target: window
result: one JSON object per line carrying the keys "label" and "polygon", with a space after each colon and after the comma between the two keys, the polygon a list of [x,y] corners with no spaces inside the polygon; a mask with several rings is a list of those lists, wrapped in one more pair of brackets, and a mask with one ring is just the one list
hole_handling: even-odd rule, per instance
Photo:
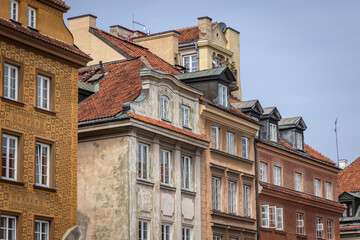
{"label": "window", "polygon": [[4,97],[10,99],[17,101],[18,95],[18,68],[14,66],[7,64],[5,64],[4,67]]}
{"label": "window", "polygon": [[181,107],[182,111],[182,126],[187,127],[189,127],[189,116],[190,112],[189,107],[183,106]]}
{"label": "window", "polygon": [[295,132],[296,140],[296,146],[295,146],[296,148],[301,150],[303,149],[303,145],[302,134],[298,132]]}
{"label": "window", "polygon": [[219,104],[224,106],[227,107],[228,105],[228,91],[226,86],[221,84],[219,84],[218,87],[218,102]]}
{"label": "window", "polygon": [[272,228],[276,228],[276,224],[277,226],[276,221],[277,221],[276,214],[276,206],[270,206],[269,209],[269,227]]}
{"label": "window", "polygon": [[13,0],[10,0],[10,18],[11,20],[18,21],[18,2]]}
{"label": "window", "polygon": [[267,163],[261,162],[260,163],[260,181],[267,182]]}
{"label": "window", "polygon": [[35,220],[35,240],[49,240],[49,221]]}
{"label": "window", "polygon": [[50,79],[46,77],[40,75],[38,76],[37,89],[37,107],[47,110],[49,110],[49,95],[50,83]]}
{"label": "window", "polygon": [[274,166],[274,184],[280,186],[281,184],[281,168],[276,166]]}
{"label": "window", "polygon": [[36,184],[38,185],[45,186],[49,187],[49,170],[50,160],[49,162],[50,156],[50,146],[46,144],[38,143],[36,143]]}
{"label": "window", "polygon": [[242,157],[246,159],[248,159],[249,146],[248,145],[249,139],[245,137],[242,137]]}
{"label": "window", "polygon": [[327,220],[327,238],[328,240],[332,240],[333,238],[333,221],[331,220]]}
{"label": "window", "polygon": [[140,220],[139,221],[139,240],[148,240],[149,238],[149,223],[148,221]]}
{"label": "window", "polygon": [[276,206],[262,205],[262,227],[269,228],[275,228],[278,230],[282,230],[283,228],[283,209],[281,208],[277,208]]}
{"label": "window", "polygon": [[170,152],[165,150],[161,150],[161,183],[168,184],[170,184],[171,174],[171,165]]}
{"label": "window", "polygon": [[343,204],[346,208],[342,215],[342,217],[351,217],[353,216],[352,203],[350,202],[346,203],[343,203]]}
{"label": "window", "polygon": [[212,202],[213,210],[217,210],[220,211],[220,178],[214,177],[212,177]]}
{"label": "window", "polygon": [[161,96],[161,119],[168,120],[169,118],[168,114],[169,100],[167,97],[163,96]]}
{"label": "window", "polygon": [[211,128],[211,147],[215,149],[219,149],[219,127],[213,126]]}
{"label": "window", "polygon": [[244,185],[243,186],[243,195],[244,193],[243,198],[244,216],[246,217],[250,217],[250,186]]}
{"label": "window", "polygon": [[187,227],[183,227],[182,230],[182,240],[191,240],[191,231],[192,229]]}
{"label": "window", "polygon": [[270,123],[270,140],[276,142],[277,142],[277,128],[276,124]]}
{"label": "window", "polygon": [[3,179],[12,180],[16,180],[17,178],[17,158],[18,138],[16,137],[4,134],[2,137],[2,175],[1,175]]}
{"label": "window", "polygon": [[171,225],[167,224],[162,224],[162,229],[161,227],[162,233],[162,238],[160,239],[165,240],[170,240],[171,238]]}
{"label": "window", "polygon": [[184,66],[188,72],[193,72],[198,71],[198,67],[197,56],[196,54],[192,55],[189,55],[183,56],[183,62]]}
{"label": "window", "polygon": [[321,197],[320,196],[320,187],[321,183],[319,179],[315,179],[314,182],[314,188],[315,196]]}
{"label": "window", "polygon": [[303,213],[297,213],[297,231],[296,233],[300,235],[304,235],[304,220]]}
{"label": "window", "polygon": [[229,181],[228,184],[228,196],[229,206],[228,204],[229,209],[229,213],[235,214],[236,212],[236,183],[231,181]]}
{"label": "window", "polygon": [[325,184],[325,188],[326,194],[325,192],[326,198],[326,199],[331,200],[331,183],[330,182],[326,182]]}
{"label": "window", "polygon": [[235,153],[234,148],[234,134],[229,132],[226,133],[227,145],[227,153],[232,154],[234,154]]}
{"label": "window", "polygon": [[276,208],[276,229],[279,230],[283,230],[283,209],[281,208]]}
{"label": "window", "polygon": [[322,238],[323,236],[323,226],[322,219],[321,217],[317,217],[317,229],[316,227],[317,231],[317,238]]}
{"label": "window", "polygon": [[261,216],[262,222],[261,226],[267,228],[269,227],[269,205],[262,205],[261,208]]}
{"label": "window", "polygon": [[302,175],[299,173],[295,173],[295,190],[297,191],[301,191],[301,183]]}
{"label": "window", "polygon": [[186,156],[183,156],[182,159],[182,188],[187,190],[191,190],[191,158]]}
{"label": "window", "polygon": [[1,231],[0,238],[6,240],[15,240],[16,238],[16,217],[11,216],[1,215]]}
{"label": "window", "polygon": [[222,237],[220,236],[213,236],[213,240],[222,240]]}
{"label": "window", "polygon": [[141,179],[148,180],[149,178],[149,146],[144,144],[139,144],[138,167],[138,177]]}
{"label": "window", "polygon": [[28,17],[27,15],[28,19],[27,26],[35,29],[36,27],[36,9],[32,8],[33,7],[28,7]]}

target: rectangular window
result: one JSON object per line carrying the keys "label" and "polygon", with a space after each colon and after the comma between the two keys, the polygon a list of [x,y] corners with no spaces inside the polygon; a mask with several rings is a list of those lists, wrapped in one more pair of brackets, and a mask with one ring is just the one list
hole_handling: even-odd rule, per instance
{"label": "rectangular window", "polygon": [[281,184],[281,168],[276,166],[274,166],[274,184],[280,186]]}
{"label": "rectangular window", "polygon": [[18,142],[18,138],[16,137],[4,134],[2,137],[2,177],[3,179],[12,180],[16,181],[17,177],[17,162]]}
{"label": "rectangular window", "polygon": [[297,191],[301,191],[301,185],[302,175],[299,173],[295,173],[295,190]]}
{"label": "rectangular window", "polygon": [[11,216],[1,215],[1,232],[0,239],[3,240],[15,240],[16,238],[16,217]]}
{"label": "rectangular window", "polygon": [[187,127],[189,127],[189,116],[190,112],[189,107],[183,106],[181,107],[182,111],[182,126]]}
{"label": "rectangular window", "polygon": [[228,105],[228,91],[226,86],[221,84],[219,84],[218,87],[218,103],[223,106],[227,107]]}
{"label": "rectangular window", "polygon": [[276,208],[276,229],[279,230],[283,230],[283,209],[281,208]]}
{"label": "rectangular window", "polygon": [[260,181],[266,182],[268,181],[267,178],[267,163],[261,162],[260,163]]}
{"label": "rectangular window", "polygon": [[168,120],[169,118],[168,114],[169,100],[167,97],[163,96],[161,96],[161,119]]}
{"label": "rectangular window", "polygon": [[191,240],[191,231],[192,229],[187,227],[183,227],[182,230],[182,240]]}
{"label": "rectangular window", "polygon": [[36,143],[36,184],[39,185],[48,187],[49,185],[49,177],[50,157],[50,147],[49,145],[40,143]]}
{"label": "rectangular window", "polygon": [[314,190],[315,196],[316,196],[320,197],[321,193],[320,195],[321,183],[319,179],[315,179],[314,182]]}
{"label": "rectangular window", "polygon": [[331,200],[331,183],[330,182],[326,182],[325,185],[326,195],[326,199]]}
{"label": "rectangular window", "polygon": [[261,226],[267,228],[269,227],[269,205],[262,205],[261,208],[261,220],[262,222]]}
{"label": "rectangular window", "polygon": [[296,140],[296,148],[302,150],[303,150],[303,143],[302,134],[298,132],[295,132]]}
{"label": "rectangular window", "polygon": [[197,56],[196,54],[192,55],[189,55],[183,56],[183,62],[185,69],[186,67],[187,72],[193,72],[198,71],[198,67]]}
{"label": "rectangular window", "polygon": [[49,240],[49,221],[35,220],[35,240]]}
{"label": "rectangular window", "polygon": [[219,127],[213,126],[211,128],[211,147],[215,149],[219,149]]}
{"label": "rectangular window", "polygon": [[226,133],[227,145],[227,153],[232,154],[234,154],[235,153],[234,148],[234,134],[229,132]]}
{"label": "rectangular window", "polygon": [[146,240],[150,239],[149,236],[149,223],[148,221],[140,220],[139,221],[139,240]]}
{"label": "rectangular window", "polygon": [[10,19],[16,21],[18,21],[18,2],[14,0],[10,0]]}
{"label": "rectangular window", "polygon": [[272,228],[276,228],[276,224],[277,226],[276,221],[277,221],[276,214],[277,213],[276,210],[276,206],[270,206],[269,209],[269,227]]}
{"label": "rectangular window", "polygon": [[304,235],[304,220],[303,213],[297,213],[297,234],[302,235]]}
{"label": "rectangular window", "polygon": [[352,203],[350,202],[346,203],[343,203],[343,204],[346,208],[343,213],[342,216],[345,217],[351,217],[353,216],[352,212],[353,213],[352,207]]}
{"label": "rectangular window", "polygon": [[317,228],[316,227],[317,231],[317,238],[322,238],[323,236],[323,228],[324,230],[323,225],[322,219],[321,217],[317,217],[317,226],[316,224]]}
{"label": "rectangular window", "polygon": [[187,190],[191,190],[191,158],[186,156],[183,156],[182,159],[182,188]]}
{"label": "rectangular window", "polygon": [[243,186],[243,191],[244,197],[243,195],[244,212],[244,216],[246,217],[250,217],[250,189],[251,191],[250,186],[244,185]]}
{"label": "rectangular window", "polygon": [[165,240],[170,240],[171,238],[171,225],[167,224],[162,224],[162,229],[161,227],[162,233],[162,238],[160,239]]}
{"label": "rectangular window", "polygon": [[165,150],[161,150],[161,183],[168,184],[170,184],[171,180],[171,165],[170,152]]}
{"label": "rectangular window", "polygon": [[8,64],[5,64],[4,67],[4,97],[10,99],[17,101],[18,95],[18,67],[13,66]]}
{"label": "rectangular window", "polygon": [[38,76],[37,89],[37,107],[47,110],[49,110],[49,101],[50,101],[49,97],[50,83],[50,79],[46,77],[40,75]]}
{"label": "rectangular window", "polygon": [[138,161],[138,177],[141,179],[148,180],[149,178],[149,146],[144,144],[139,144]]}
{"label": "rectangular window", "polygon": [[28,7],[28,13],[27,20],[28,18],[27,25],[27,26],[35,29],[36,27],[36,9],[32,8],[33,7]]}
{"label": "rectangular window", "polygon": [[222,240],[222,237],[220,236],[213,236],[213,240]]}
{"label": "rectangular window", "polygon": [[333,221],[331,220],[327,220],[327,239],[329,240],[333,240]]}
{"label": "rectangular window", "polygon": [[276,142],[277,142],[277,128],[276,124],[270,123],[270,140]]}
{"label": "rectangular window", "polygon": [[220,185],[221,181],[220,178],[214,177],[212,177],[212,202],[213,210],[217,210],[220,211]]}
{"label": "rectangular window", "polygon": [[229,181],[228,184],[228,193],[229,209],[229,213],[235,214],[236,212],[236,184],[235,182]]}
{"label": "rectangular window", "polygon": [[248,159],[249,155],[248,157],[249,153],[248,155],[249,149],[249,144],[248,146],[249,139],[245,137],[242,137],[242,157],[246,159]]}

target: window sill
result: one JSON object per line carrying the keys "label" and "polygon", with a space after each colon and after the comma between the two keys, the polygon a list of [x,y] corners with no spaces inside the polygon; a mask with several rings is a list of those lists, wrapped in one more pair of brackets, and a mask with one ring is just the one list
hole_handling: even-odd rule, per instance
{"label": "window sill", "polygon": [[296,234],[296,238],[299,239],[307,239],[308,237],[306,235]]}
{"label": "window sill", "polygon": [[23,186],[26,184],[23,182],[19,182],[11,180],[0,178],[0,182],[3,183],[5,183],[19,186]]}
{"label": "window sill", "polygon": [[51,192],[55,192],[53,193],[57,192],[57,189],[46,187],[45,186],[33,185],[33,188],[39,190],[40,190]]}
{"label": "window sill", "polygon": [[11,19],[10,18],[11,22],[12,22],[16,24],[21,26],[22,24],[19,22],[15,20]]}
{"label": "window sill", "polygon": [[188,131],[192,131],[192,129],[188,126],[183,126],[183,129]]}
{"label": "window sill", "polygon": [[137,179],[137,183],[143,185],[147,186],[154,187],[154,183],[151,182],[147,180],[141,179]]}
{"label": "window sill", "polygon": [[182,194],[193,195],[191,196],[196,196],[196,192],[191,191],[186,189],[181,189]]}
{"label": "window sill", "polygon": [[13,100],[8,98],[2,97],[1,96],[1,100],[4,102],[5,102],[16,105],[16,106],[23,107],[25,106],[25,103],[17,101],[18,100]]}
{"label": "window sill", "polygon": [[52,116],[56,116],[57,113],[52,111],[46,110],[38,107],[34,107],[35,111],[50,115]]}
{"label": "window sill", "polygon": [[176,188],[166,184],[160,183],[160,189],[174,191],[176,191]]}
{"label": "window sill", "polygon": [[219,154],[224,156],[233,158],[237,160],[251,164],[255,163],[254,162],[253,160],[243,158],[239,156],[231,154],[228,153],[217,149],[211,148],[210,150],[211,152]]}
{"label": "window sill", "polygon": [[249,217],[246,217],[233,214],[227,213],[222,212],[217,210],[211,210],[211,215],[216,216],[224,217],[237,220],[241,220],[246,222],[255,223],[256,221],[256,219],[253,219]]}
{"label": "window sill", "polygon": [[161,120],[170,124],[172,124],[172,123],[169,119],[163,118],[161,118]]}
{"label": "window sill", "polygon": [[35,28],[28,26],[27,26],[29,29],[34,31],[39,32],[39,30]]}

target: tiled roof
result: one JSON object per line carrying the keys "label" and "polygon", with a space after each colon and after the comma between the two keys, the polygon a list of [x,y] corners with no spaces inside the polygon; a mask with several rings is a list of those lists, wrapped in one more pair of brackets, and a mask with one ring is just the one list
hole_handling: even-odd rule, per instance
{"label": "tiled roof", "polygon": [[73,45],[68,44],[40,33],[34,30],[32,30],[28,28],[12,22],[11,21],[0,18],[0,25],[7,27],[11,29],[19,32],[44,42],[68,51],[75,54],[79,55],[88,59],[92,58],[86,54]]}
{"label": "tiled roof", "polygon": [[[201,33],[199,28],[197,27],[199,26],[195,26],[191,27],[188,27],[175,30],[180,33],[179,40],[178,39],[179,44],[188,42],[195,41],[199,40],[200,38]],[[214,27],[216,24],[216,22],[212,23],[211,22],[211,27]]]}
{"label": "tiled roof", "polygon": [[46,0],[57,5],[65,9],[69,10],[70,8],[64,1],[60,0]]}
{"label": "tiled roof", "polygon": [[94,35],[99,37],[100,39],[104,41],[118,51],[127,58],[144,56],[148,62],[149,65],[148,68],[160,70],[166,73],[173,74],[180,74],[180,72],[167,62],[151,52],[146,48],[126,40],[122,38],[116,37],[109,33],[99,29],[95,28],[91,28],[90,30]]}
{"label": "tiled roof", "polygon": [[179,133],[195,138],[199,140],[209,142],[205,138],[200,135],[174,126],[169,124],[162,121],[156,120],[152,118],[147,117],[137,114],[136,114],[129,111],[127,112],[128,116],[141,121],[144,122],[154,125],[171,130],[172,131]]}
{"label": "tiled roof", "polygon": [[345,226],[341,226],[340,224],[340,230],[360,230],[360,225],[355,225]]}
{"label": "tiled roof", "polygon": [[327,157],[322,154],[311,147],[309,145],[305,144],[304,143],[305,151],[306,153],[311,156],[315,158],[331,164],[336,165],[336,163],[331,160]]}
{"label": "tiled roof", "polygon": [[241,102],[241,100],[231,95],[230,96],[229,100],[231,104],[238,102]]}
{"label": "tiled roof", "polygon": [[312,201],[321,203],[333,206],[338,207],[344,208],[345,207],[341,204],[337,202],[323,198],[312,195],[307,193],[296,191],[292,189],[264,182],[260,182],[260,184],[263,188],[271,190],[289,195],[300,198],[312,200]]}
{"label": "tiled roof", "polygon": [[338,176],[338,195],[341,195],[344,191],[351,192],[359,192],[360,190],[360,157],[359,157],[349,165],[341,171],[339,175]]}

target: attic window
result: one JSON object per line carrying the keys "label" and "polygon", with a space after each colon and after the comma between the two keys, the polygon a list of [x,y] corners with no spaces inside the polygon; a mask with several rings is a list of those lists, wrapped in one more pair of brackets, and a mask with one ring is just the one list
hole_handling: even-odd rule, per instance
{"label": "attic window", "polygon": [[300,149],[298,150],[303,150],[303,140],[302,133],[296,132],[295,132],[295,148]]}
{"label": "attic window", "polygon": [[276,124],[270,123],[270,140],[276,142],[277,142],[277,128]]}
{"label": "attic window", "polygon": [[346,202],[348,203],[343,203],[343,204],[346,208],[342,215],[342,217],[351,217],[353,216],[352,211],[353,213],[352,208],[352,203],[350,202]]}
{"label": "attic window", "polygon": [[228,90],[227,86],[220,84],[218,86],[218,102],[219,104],[224,106],[227,107],[228,105]]}

